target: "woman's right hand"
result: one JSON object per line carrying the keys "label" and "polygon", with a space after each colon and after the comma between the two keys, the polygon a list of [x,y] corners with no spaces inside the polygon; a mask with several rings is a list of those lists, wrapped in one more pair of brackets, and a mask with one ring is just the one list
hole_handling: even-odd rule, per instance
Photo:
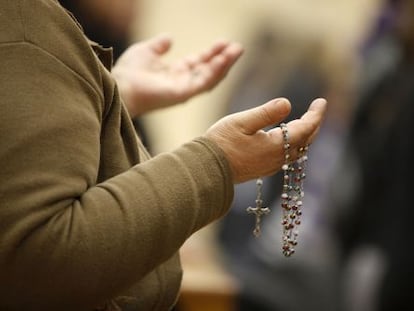
{"label": "woman's right hand", "polygon": [[[273,174],[280,170],[285,161],[284,140],[280,126],[267,131],[262,129],[281,122],[289,115],[291,108],[290,102],[284,98],[279,98],[270,101],[260,106],[224,117],[208,129],[205,136],[217,144],[225,154],[232,170],[234,183],[240,183],[252,179]],[[293,120],[287,124],[289,138],[291,161],[295,160],[298,156],[298,149],[312,142],[321,124],[327,108],[327,103],[325,99],[319,98],[312,102],[307,112],[299,119]]]}

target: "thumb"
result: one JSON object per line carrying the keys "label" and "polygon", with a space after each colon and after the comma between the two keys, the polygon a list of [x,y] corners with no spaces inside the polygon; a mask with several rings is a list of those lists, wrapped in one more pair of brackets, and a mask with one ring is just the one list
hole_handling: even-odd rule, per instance
{"label": "thumb", "polygon": [[170,36],[166,34],[160,34],[148,40],[147,42],[149,46],[155,53],[159,54],[163,54],[167,52],[171,47],[172,43],[172,40]]}
{"label": "thumb", "polygon": [[251,135],[264,128],[275,124],[279,123],[287,117],[290,112],[291,108],[290,102],[285,98],[277,98],[279,99],[274,99],[260,106],[247,110],[237,113],[234,116],[236,122],[240,127],[244,133],[244,134]]}

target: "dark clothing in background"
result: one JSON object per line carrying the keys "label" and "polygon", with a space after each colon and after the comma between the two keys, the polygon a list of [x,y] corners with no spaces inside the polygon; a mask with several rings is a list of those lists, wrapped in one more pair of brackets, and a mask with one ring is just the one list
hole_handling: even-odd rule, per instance
{"label": "dark clothing in background", "polygon": [[108,31],[108,25],[104,23],[106,21],[100,21],[92,19],[88,13],[84,11],[79,3],[84,0],[59,0],[60,4],[72,13],[76,18],[82,26],[85,33],[87,37],[105,47],[113,47],[113,53],[114,61],[118,59],[123,52],[129,45],[129,38],[128,34],[120,35],[115,35],[110,31]]}
{"label": "dark clothing in background", "polygon": [[[89,13],[84,11],[79,3],[84,0],[59,0],[60,4],[74,15],[81,25],[86,36],[90,39],[105,47],[111,47],[113,50],[113,58],[115,62],[123,52],[127,49],[130,44],[129,34],[120,35],[116,35],[108,29],[109,26],[103,21],[99,21],[90,17]],[[132,120],[135,128],[144,146],[150,151],[151,151],[150,145],[143,123],[139,117],[137,117]]]}
{"label": "dark clothing in background", "polygon": [[346,254],[361,245],[366,244],[377,246],[384,253],[386,261],[386,268],[384,278],[381,283],[377,302],[379,311],[404,310],[413,310],[414,304],[411,297],[414,290],[414,271],[411,266],[414,261],[414,253],[411,248],[414,229],[412,222],[414,215],[413,205],[411,195],[413,191],[414,129],[414,64],[402,61],[387,72],[383,77],[363,98],[356,113],[349,140],[349,147],[357,160],[359,173],[361,177],[360,183],[349,213],[346,217],[340,220],[340,235]]}

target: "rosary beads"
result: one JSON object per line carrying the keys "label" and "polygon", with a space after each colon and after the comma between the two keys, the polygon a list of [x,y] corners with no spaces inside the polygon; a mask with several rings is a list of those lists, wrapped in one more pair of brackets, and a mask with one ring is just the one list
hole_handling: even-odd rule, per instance
{"label": "rosary beads", "polygon": [[305,168],[307,160],[307,156],[308,146],[298,148],[299,156],[297,161],[290,164],[290,148],[288,130],[286,124],[282,123],[281,126],[284,142],[285,163],[282,167],[283,173],[283,186],[281,198],[282,216],[283,238],[282,252],[287,257],[293,255],[295,251],[294,247],[297,245],[298,227],[301,223],[302,209],[304,193],[303,188],[303,182],[306,176],[305,172]]}
{"label": "rosary beads", "polygon": [[[282,239],[282,252],[284,256],[289,257],[294,254],[298,236],[298,228],[301,223],[302,209],[304,193],[303,188],[303,183],[306,176],[305,171],[307,160],[307,156],[308,146],[300,147],[298,151],[298,158],[295,162],[291,162],[289,135],[287,125],[283,122],[280,126],[282,132],[284,144],[283,146],[285,163],[282,167],[283,173],[283,187],[281,196],[282,218],[282,228],[283,232]],[[256,218],[255,227],[253,233],[257,238],[260,234],[261,217],[269,213],[270,209],[267,207],[263,207],[262,190],[263,181],[260,177],[256,182],[257,190],[256,207],[248,207],[246,212],[255,214]]]}

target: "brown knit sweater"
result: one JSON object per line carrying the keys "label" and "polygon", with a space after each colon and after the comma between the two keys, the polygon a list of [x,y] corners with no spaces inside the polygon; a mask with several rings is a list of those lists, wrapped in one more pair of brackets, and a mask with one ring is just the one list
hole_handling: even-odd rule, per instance
{"label": "brown knit sweater", "polygon": [[129,310],[168,310],[176,300],[181,278],[181,270],[177,253],[178,249],[191,234],[224,214],[230,205],[234,193],[229,166],[221,150],[213,143],[203,138],[198,138],[170,153],[163,154],[150,159],[136,136],[127,112],[121,102],[115,84],[108,71],[111,61],[109,52],[89,43],[72,17],[54,0],[0,0],[0,310],[90,311],[109,302]]}

